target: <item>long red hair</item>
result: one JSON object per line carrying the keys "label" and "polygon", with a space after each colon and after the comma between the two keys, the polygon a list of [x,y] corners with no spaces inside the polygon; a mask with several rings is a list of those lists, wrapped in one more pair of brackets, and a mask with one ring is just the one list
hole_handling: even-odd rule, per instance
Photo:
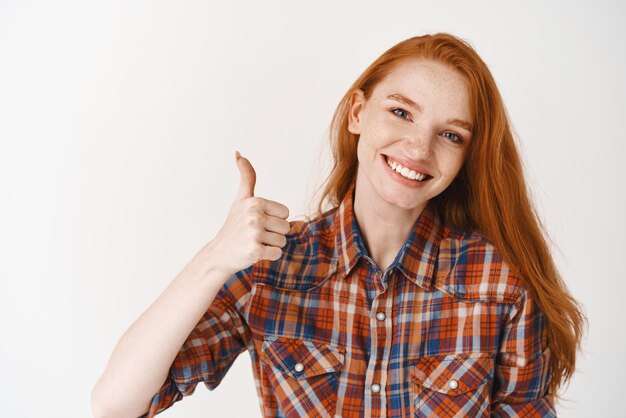
{"label": "long red hair", "polygon": [[504,104],[491,72],[475,50],[465,41],[445,32],[409,38],[390,48],[372,63],[353,84],[340,101],[331,122],[329,136],[334,164],[329,175],[322,186],[323,192],[317,206],[317,218],[323,214],[325,201],[333,208],[341,202],[351,185],[355,182],[358,163],[357,156],[358,135],[350,133],[348,129],[348,115],[351,94],[358,89],[362,89],[367,100],[378,83],[386,77],[401,60],[409,58],[427,58],[446,64],[462,73],[466,78],[475,129],[467,150],[466,158],[459,174],[445,191],[432,199],[443,223],[459,229],[478,231],[494,245],[513,270],[524,279],[525,283],[546,317],[547,336],[554,362],[547,390],[559,400],[557,389],[572,377],[575,367],[577,350],[581,349],[582,328],[588,320],[577,301],[572,297],[555,265],[546,240],[547,233],[529,197],[521,162]]}

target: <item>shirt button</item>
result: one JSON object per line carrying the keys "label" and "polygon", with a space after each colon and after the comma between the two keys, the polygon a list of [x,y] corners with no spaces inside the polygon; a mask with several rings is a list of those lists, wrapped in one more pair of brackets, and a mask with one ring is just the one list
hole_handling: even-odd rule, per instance
{"label": "shirt button", "polygon": [[299,363],[295,364],[294,368],[296,372],[302,372],[304,369],[304,365],[302,363]]}
{"label": "shirt button", "polygon": [[453,379],[449,381],[449,384],[448,384],[451,389],[456,389],[458,386],[458,381],[454,379]]}
{"label": "shirt button", "polygon": [[383,321],[385,320],[386,316],[384,312],[378,312],[376,315],[377,320],[382,322]]}
{"label": "shirt button", "polygon": [[371,391],[375,393],[376,393],[380,392],[381,388],[382,387],[378,384],[372,384],[371,387]]}

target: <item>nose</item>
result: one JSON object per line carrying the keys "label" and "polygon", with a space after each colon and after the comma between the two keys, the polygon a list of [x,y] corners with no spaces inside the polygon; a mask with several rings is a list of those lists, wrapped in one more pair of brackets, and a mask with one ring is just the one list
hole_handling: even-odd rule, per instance
{"label": "nose", "polygon": [[419,155],[428,156],[432,150],[434,139],[434,134],[430,130],[423,128],[425,129],[421,129],[413,131],[410,136],[410,143],[412,144],[412,148],[419,150]]}

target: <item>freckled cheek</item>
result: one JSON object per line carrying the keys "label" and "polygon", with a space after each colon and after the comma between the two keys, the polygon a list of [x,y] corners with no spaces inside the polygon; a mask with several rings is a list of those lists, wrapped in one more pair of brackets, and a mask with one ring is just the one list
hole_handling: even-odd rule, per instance
{"label": "freckled cheek", "polygon": [[385,118],[374,118],[376,119],[369,120],[367,124],[367,128],[370,132],[379,134],[386,133],[398,133],[403,132],[401,125]]}
{"label": "freckled cheek", "polygon": [[359,141],[363,141],[369,147],[377,149],[406,138],[410,138],[412,134],[409,129],[404,128],[393,122],[382,120],[369,120],[367,125],[363,124],[361,134]]}
{"label": "freckled cheek", "polygon": [[364,164],[369,166],[375,155],[375,147],[371,143],[363,142],[359,141],[357,148],[357,158],[359,165]]}
{"label": "freckled cheek", "polygon": [[463,161],[460,157],[460,155],[449,155],[444,158],[439,158],[437,164],[442,175],[446,180],[452,181],[457,175],[462,167]]}
{"label": "freckled cheek", "polygon": [[458,176],[462,167],[462,163],[460,164],[459,165],[457,161],[457,165],[452,169],[451,176],[452,180],[453,179]]}

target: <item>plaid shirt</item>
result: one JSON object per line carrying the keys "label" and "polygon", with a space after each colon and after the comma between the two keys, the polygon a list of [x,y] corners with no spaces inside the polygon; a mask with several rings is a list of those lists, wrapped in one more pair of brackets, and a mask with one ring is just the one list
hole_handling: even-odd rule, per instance
{"label": "plaid shirt", "polygon": [[282,257],[277,261],[262,260],[230,277],[185,342],[171,366],[167,380],[152,399],[149,412],[141,417],[152,417],[193,392],[200,381],[211,391],[216,388],[237,356],[245,350],[249,352],[263,416],[268,417],[454,417],[514,417],[555,417],[554,399],[546,394],[551,361],[545,330],[545,318],[520,278],[513,273],[490,242],[476,232],[462,232],[443,225],[430,202],[419,216],[407,240],[387,270],[382,271],[367,253],[353,211],[354,184],[340,206],[327,211],[322,218],[308,222],[292,221]]}

